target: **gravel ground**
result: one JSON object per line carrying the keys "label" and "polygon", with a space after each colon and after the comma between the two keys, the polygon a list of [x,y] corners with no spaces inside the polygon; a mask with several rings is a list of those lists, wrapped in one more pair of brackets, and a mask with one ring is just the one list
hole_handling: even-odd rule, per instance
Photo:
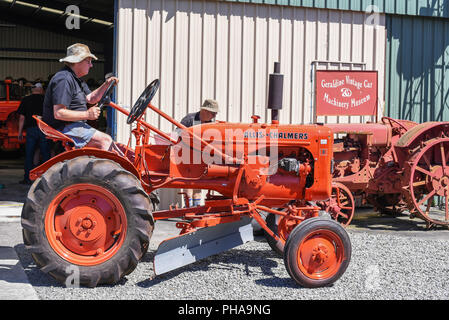
{"label": "gravel ground", "polygon": [[150,250],[135,270],[117,285],[92,288],[65,288],[37,269],[31,257],[22,245],[14,246],[28,276],[40,299],[44,300],[71,299],[105,300],[126,299],[138,300],[142,299],[245,300],[279,300],[327,299],[400,300],[405,299],[422,300],[449,299],[449,267],[447,263],[449,252],[447,241],[441,240],[422,239],[414,237],[395,236],[383,233],[374,234],[349,230],[353,250],[351,262],[345,274],[331,287],[315,289],[299,288],[289,276],[284,266],[283,259],[277,256],[261,238],[255,241],[152,279],[153,271],[152,259],[156,248],[150,245]]}

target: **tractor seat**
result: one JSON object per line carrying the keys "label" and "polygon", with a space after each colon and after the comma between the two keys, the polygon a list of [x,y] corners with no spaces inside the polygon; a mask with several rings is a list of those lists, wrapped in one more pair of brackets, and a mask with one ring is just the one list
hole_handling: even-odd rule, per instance
{"label": "tractor seat", "polygon": [[33,117],[36,121],[40,130],[45,134],[47,138],[52,140],[55,141],[61,141],[63,144],[66,150],[72,150],[74,146],[75,145],[73,140],[64,134],[58,131],[44,122],[41,117],[37,115],[33,115]]}

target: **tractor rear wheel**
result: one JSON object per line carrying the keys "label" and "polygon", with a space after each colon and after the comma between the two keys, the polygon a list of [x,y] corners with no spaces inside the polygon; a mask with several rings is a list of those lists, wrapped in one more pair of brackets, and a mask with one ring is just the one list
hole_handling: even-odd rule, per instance
{"label": "tractor rear wheel", "polygon": [[304,287],[313,288],[327,286],[338,280],[345,272],[350,261],[351,253],[351,243],[348,235],[342,226],[338,223],[330,219],[314,218],[310,218],[298,225],[289,236],[285,245],[284,254],[284,263],[289,274],[295,282]]}
{"label": "tractor rear wheel", "polygon": [[83,156],[56,164],[44,173],[31,187],[22,211],[22,222],[24,243],[39,267],[60,282],[68,286],[73,282],[82,286],[94,287],[100,284],[115,284],[123,277],[134,270],[138,262],[147,251],[154,224],[151,212],[153,208],[152,201],[142,188],[139,180],[114,161]]}
{"label": "tractor rear wheel", "polygon": [[402,191],[411,215],[416,216],[424,220],[428,228],[436,226],[442,226],[449,227],[449,137],[437,137],[422,143],[422,148],[416,148],[416,152],[411,154],[404,169],[404,186]]}

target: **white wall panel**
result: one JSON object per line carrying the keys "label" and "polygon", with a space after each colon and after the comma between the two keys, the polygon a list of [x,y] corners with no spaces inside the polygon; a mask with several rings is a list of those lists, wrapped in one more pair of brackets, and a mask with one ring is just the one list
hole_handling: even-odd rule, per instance
{"label": "white wall panel", "polygon": [[[118,0],[118,11],[117,68],[120,81],[117,98],[119,103],[132,105],[145,87],[155,78],[161,79],[160,91],[153,100],[153,104],[179,121],[187,113],[197,111],[206,97],[218,100],[221,110],[216,119],[232,122],[251,122],[250,116],[257,113],[265,122],[271,115],[266,109],[268,82],[268,75],[273,72],[274,62],[280,62],[284,80],[284,106],[280,119],[282,123],[309,123],[312,117],[313,98],[312,65],[315,60],[335,62],[317,64],[317,69],[357,69],[362,67],[350,63],[366,64],[366,70],[377,70],[379,74],[379,98],[384,99],[384,88],[385,16],[380,15],[380,24],[377,28],[365,25],[366,13],[320,9],[228,2],[197,0]],[[149,111],[145,119],[166,132],[173,131],[172,124]],[[117,119],[117,139],[126,144],[131,130],[120,115]],[[318,117],[319,122],[355,122],[364,121],[363,117]]]}

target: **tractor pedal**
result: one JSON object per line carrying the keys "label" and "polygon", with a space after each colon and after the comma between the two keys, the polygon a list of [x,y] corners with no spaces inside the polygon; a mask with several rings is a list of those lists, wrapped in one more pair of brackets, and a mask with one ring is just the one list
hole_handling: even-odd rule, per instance
{"label": "tractor pedal", "polygon": [[160,275],[187,265],[208,257],[212,255],[217,254],[254,240],[253,229],[250,217],[246,216],[239,221],[221,224],[211,227],[206,227],[163,241],[159,246],[154,258],[154,274]]}

